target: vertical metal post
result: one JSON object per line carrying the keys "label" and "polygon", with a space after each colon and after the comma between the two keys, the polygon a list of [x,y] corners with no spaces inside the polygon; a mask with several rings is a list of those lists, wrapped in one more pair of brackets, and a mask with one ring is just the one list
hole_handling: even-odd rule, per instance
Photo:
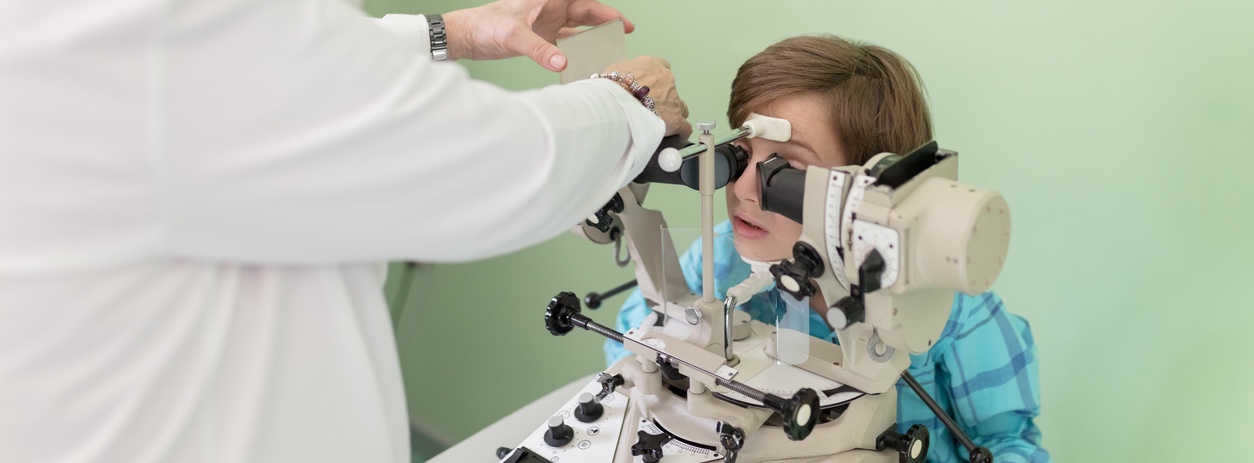
{"label": "vertical metal post", "polygon": [[699,136],[699,142],[705,145],[706,150],[700,154],[699,163],[699,190],[701,197],[702,228],[703,276],[703,289],[702,302],[711,303],[716,301],[714,294],[713,243],[713,209],[715,148],[714,137],[711,132],[716,124],[712,122],[698,123],[698,129],[702,132]]}

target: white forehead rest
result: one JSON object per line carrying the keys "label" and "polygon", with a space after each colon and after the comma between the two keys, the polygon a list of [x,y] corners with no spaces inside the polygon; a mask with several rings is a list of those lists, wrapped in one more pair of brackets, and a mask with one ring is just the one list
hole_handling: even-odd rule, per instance
{"label": "white forehead rest", "polygon": [[742,126],[750,130],[747,138],[762,138],[768,140],[779,142],[786,142],[790,140],[791,136],[791,125],[789,121],[783,119],[765,116],[752,112]]}

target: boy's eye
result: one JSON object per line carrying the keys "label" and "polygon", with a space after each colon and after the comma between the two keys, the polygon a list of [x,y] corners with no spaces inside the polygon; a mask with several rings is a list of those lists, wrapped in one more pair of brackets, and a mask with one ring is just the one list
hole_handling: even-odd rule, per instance
{"label": "boy's eye", "polygon": [[810,165],[794,156],[788,156],[777,154],[772,155],[772,156],[781,158],[787,162],[789,166],[795,169],[804,170]]}
{"label": "boy's eye", "polygon": [[796,169],[801,170],[805,170],[808,166],[808,164],[804,162],[791,157],[782,156],[778,153],[774,153],[765,157],[764,162],[766,162],[776,158],[781,159],[788,163],[790,167]]}

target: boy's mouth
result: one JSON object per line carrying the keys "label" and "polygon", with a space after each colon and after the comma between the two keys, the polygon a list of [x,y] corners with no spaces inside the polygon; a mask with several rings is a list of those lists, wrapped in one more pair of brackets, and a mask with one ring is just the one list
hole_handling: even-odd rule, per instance
{"label": "boy's mouth", "polygon": [[740,238],[749,239],[758,239],[767,236],[770,232],[766,229],[756,223],[746,219],[739,214],[734,214],[733,219],[733,226],[735,234]]}

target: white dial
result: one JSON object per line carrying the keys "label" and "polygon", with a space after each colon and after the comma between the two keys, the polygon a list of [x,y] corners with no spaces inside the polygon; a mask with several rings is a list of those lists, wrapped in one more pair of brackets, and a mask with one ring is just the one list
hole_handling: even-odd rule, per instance
{"label": "white dial", "polygon": [[[860,220],[854,220],[852,230],[852,247],[854,258],[854,264],[860,267],[872,250],[878,250],[885,262],[885,268],[880,280],[880,287],[885,288],[889,287],[896,282],[899,274],[900,252],[900,235],[897,230],[880,225]],[[860,282],[864,287],[866,282]]]}
{"label": "white dial", "polygon": [[829,265],[833,274],[842,288],[848,289],[849,285],[844,273],[844,262],[840,255],[840,251],[844,244],[840,231],[842,222],[842,196],[844,192],[848,174],[839,170],[832,170],[828,185],[824,223],[825,243]]}
{"label": "white dial", "polygon": [[854,180],[846,197],[841,219],[840,232],[843,246],[847,249],[851,246],[852,232],[854,215],[864,196],[866,188],[874,182],[876,178],[863,175],[858,175]]}

